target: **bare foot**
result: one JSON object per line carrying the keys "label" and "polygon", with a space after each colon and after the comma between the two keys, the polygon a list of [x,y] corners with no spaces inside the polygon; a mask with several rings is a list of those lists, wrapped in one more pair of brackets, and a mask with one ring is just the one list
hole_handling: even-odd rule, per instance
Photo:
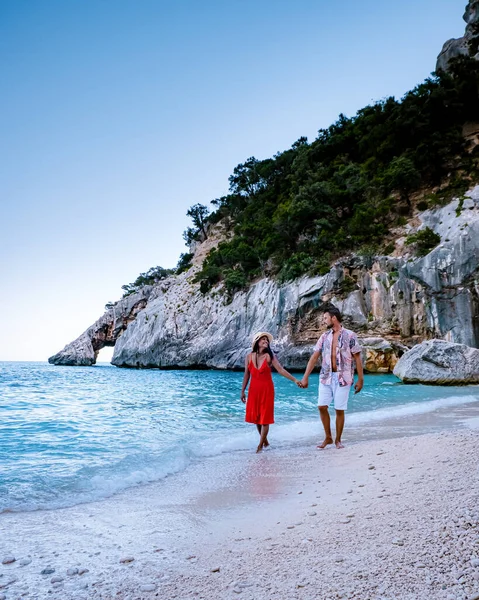
{"label": "bare foot", "polygon": [[326,437],[324,441],[316,447],[318,448],[316,449],[322,449],[326,448],[326,446],[331,444],[333,443],[333,439],[330,437]]}
{"label": "bare foot", "polygon": [[260,453],[263,449],[263,446],[262,445],[258,445],[256,452],[256,453]]}
{"label": "bare foot", "polygon": [[270,446],[270,445],[267,439],[264,442],[263,447],[266,448]]}
{"label": "bare foot", "polygon": [[337,441],[336,440],[335,445],[337,449],[341,449],[345,447],[344,446],[341,442],[342,441]]}

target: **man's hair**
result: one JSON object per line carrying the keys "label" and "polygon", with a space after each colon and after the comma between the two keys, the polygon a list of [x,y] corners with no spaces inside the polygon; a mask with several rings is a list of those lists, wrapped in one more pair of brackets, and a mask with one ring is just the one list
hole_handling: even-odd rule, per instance
{"label": "man's hair", "polygon": [[343,322],[342,321],[342,317],[341,313],[338,308],[334,307],[336,306],[330,305],[325,311],[324,309],[324,313],[328,313],[331,317],[336,317],[339,323]]}

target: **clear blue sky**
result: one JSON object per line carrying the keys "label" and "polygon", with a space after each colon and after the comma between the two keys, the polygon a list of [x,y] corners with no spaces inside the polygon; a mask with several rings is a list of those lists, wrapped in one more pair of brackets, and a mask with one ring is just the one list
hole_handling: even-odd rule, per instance
{"label": "clear blue sky", "polygon": [[265,158],[287,148],[303,134],[313,141],[319,129],[333,123],[341,111],[350,117],[362,106],[389,95],[400,97],[434,71],[436,57],[446,39],[463,35],[465,0],[405,0],[401,2],[301,0],[166,1],[160,0],[1,0],[0,5],[0,188],[2,208],[0,227],[0,314],[0,360],[45,360],[76,337],[103,314],[105,303],[121,297],[121,286],[152,266],[173,267],[185,248],[181,233],[190,224],[185,212],[193,203],[205,203],[226,193],[232,168],[249,157]]}

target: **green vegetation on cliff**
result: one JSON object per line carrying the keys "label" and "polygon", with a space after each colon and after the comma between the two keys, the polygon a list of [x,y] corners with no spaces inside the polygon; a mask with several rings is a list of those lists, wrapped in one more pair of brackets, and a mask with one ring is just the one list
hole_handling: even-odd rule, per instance
{"label": "green vegetation on cliff", "polygon": [[[420,191],[437,187],[439,191],[432,196],[421,198],[421,209],[463,192],[476,174],[478,153],[467,148],[462,132],[465,122],[479,122],[479,62],[465,58],[456,60],[449,73],[437,73],[399,100],[391,97],[364,108],[351,118],[340,115],[336,123],[319,132],[317,139],[311,143],[302,137],[289,149],[265,160],[251,158],[236,167],[229,179],[231,193],[212,202],[216,209],[209,217],[204,206],[196,205],[189,210],[195,228],[185,231],[185,240],[191,241],[205,235],[207,225],[222,220],[232,231],[232,237],[211,251],[197,277],[204,292],[221,280],[230,294],[244,287],[254,278],[268,274],[285,280],[306,274],[326,273],[332,259],[347,252],[363,248],[380,250],[391,228],[402,223],[412,209],[412,196]],[[426,240],[415,240],[421,251],[435,241],[430,237]]]}
{"label": "green vegetation on cliff", "polygon": [[124,291],[123,298],[138,291],[143,287],[147,285],[154,285],[163,279],[174,273],[175,271],[171,269],[166,269],[160,266],[150,268],[147,272],[139,274],[133,283],[123,285],[122,288]]}

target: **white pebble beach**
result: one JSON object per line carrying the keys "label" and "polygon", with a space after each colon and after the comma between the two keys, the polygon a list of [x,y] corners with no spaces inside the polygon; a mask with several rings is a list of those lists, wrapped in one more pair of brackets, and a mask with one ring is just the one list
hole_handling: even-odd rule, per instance
{"label": "white pebble beach", "polygon": [[47,511],[1,514],[0,599],[37,598],[84,600],[91,598],[132,600],[147,599],[224,598],[302,600],[361,599],[479,600],[479,429],[462,427],[432,433],[353,442],[341,451],[331,447],[321,451],[309,446],[258,455],[241,452],[230,458],[209,458],[194,467],[195,486],[188,490],[193,471],[175,475],[159,483],[128,490],[104,501]]}

